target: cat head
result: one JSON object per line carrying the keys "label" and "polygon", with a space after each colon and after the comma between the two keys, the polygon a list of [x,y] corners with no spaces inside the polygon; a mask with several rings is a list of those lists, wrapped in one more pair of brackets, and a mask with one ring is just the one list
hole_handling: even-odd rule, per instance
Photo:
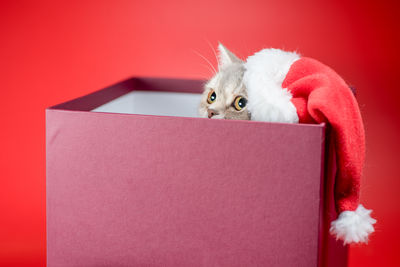
{"label": "cat head", "polygon": [[199,115],[202,117],[214,119],[225,119],[250,120],[250,114],[247,109],[247,91],[242,81],[245,69],[244,66],[244,62],[227,49],[221,44],[218,45],[219,61],[218,72],[205,84],[204,89],[199,107]]}

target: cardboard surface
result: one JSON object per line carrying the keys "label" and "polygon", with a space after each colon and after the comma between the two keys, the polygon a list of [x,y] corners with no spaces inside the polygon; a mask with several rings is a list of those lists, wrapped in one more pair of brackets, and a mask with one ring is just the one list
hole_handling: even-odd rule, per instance
{"label": "cardboard surface", "polygon": [[322,212],[324,203],[324,167],[325,125],[284,124],[247,121],[214,120],[195,118],[86,112],[133,90],[149,90],[195,92],[201,91],[201,81],[152,79],[132,79],[87,96],[46,110],[47,198],[47,266],[317,266],[322,260],[323,243],[327,243],[322,234],[324,228]]}

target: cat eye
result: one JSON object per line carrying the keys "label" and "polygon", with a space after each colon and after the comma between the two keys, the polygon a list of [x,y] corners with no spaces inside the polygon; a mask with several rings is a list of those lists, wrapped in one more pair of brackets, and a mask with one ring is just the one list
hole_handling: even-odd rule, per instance
{"label": "cat eye", "polygon": [[234,101],[233,103],[233,107],[238,111],[242,110],[246,105],[247,103],[247,99],[241,96],[237,96]]}
{"label": "cat eye", "polygon": [[216,94],[214,90],[211,90],[208,95],[207,101],[209,104],[213,103],[216,99]]}

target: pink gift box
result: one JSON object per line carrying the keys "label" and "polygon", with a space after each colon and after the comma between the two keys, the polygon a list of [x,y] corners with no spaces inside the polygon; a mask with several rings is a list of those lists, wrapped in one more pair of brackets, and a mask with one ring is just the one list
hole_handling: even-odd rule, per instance
{"label": "pink gift box", "polygon": [[302,266],[347,266],[347,247],[328,236],[329,223],[336,215],[333,205],[333,178],[335,166],[325,125],[269,123],[249,121],[215,120],[195,117],[203,81],[153,78],[132,78],[102,90],[50,108],[46,109],[47,266]]}

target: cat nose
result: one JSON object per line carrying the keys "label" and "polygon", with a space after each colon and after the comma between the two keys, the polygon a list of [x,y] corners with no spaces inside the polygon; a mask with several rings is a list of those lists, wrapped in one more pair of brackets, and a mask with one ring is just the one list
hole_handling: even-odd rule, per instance
{"label": "cat nose", "polygon": [[218,115],[218,112],[216,110],[212,109],[208,109],[208,118],[210,118],[215,115]]}

